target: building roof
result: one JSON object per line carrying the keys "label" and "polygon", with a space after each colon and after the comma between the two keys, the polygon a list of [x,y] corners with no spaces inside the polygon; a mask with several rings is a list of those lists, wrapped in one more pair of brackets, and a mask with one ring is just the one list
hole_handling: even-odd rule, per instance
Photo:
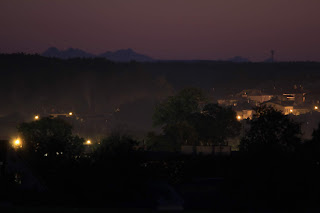
{"label": "building roof", "polygon": [[277,99],[272,99],[269,101],[264,102],[264,104],[269,104],[267,103],[274,104],[275,104],[283,106],[294,106],[294,101],[281,101]]}
{"label": "building roof", "polygon": [[246,101],[247,102],[241,102],[237,104],[238,105],[232,107],[234,111],[235,110],[251,110],[255,107],[254,106]]}

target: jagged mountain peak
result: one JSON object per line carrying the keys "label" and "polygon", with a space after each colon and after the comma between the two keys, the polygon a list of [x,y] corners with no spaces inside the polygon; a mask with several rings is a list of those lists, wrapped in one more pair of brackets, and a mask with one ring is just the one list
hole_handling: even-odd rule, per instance
{"label": "jagged mountain peak", "polygon": [[92,54],[76,48],[69,48],[65,50],[60,50],[55,47],[51,47],[41,54],[44,56],[49,57],[53,57],[65,59],[72,58],[86,58],[99,57],[103,57],[109,60],[121,62],[138,61],[144,62],[145,61],[153,61],[153,59],[152,58],[142,54],[137,53],[132,49],[130,48],[126,49],[122,49],[115,51],[108,51],[104,53],[97,55]]}

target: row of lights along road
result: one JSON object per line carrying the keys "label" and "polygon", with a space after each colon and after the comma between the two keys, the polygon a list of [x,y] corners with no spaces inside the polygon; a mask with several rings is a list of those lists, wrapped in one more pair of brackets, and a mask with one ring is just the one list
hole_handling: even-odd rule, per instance
{"label": "row of lights along road", "polygon": [[[13,143],[13,147],[16,148],[22,148],[22,143],[20,138],[18,138],[14,140]],[[87,145],[91,145],[92,144],[91,140],[88,140],[84,143]]]}
{"label": "row of lights along road", "polygon": [[[40,118],[40,116],[39,115],[35,115],[34,118],[35,120],[39,120]],[[67,115],[72,116],[73,114],[73,112],[69,112],[68,114],[64,114]]]}

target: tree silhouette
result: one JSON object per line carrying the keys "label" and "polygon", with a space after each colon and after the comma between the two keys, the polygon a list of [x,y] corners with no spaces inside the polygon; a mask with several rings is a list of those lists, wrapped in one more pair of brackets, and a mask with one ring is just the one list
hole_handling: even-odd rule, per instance
{"label": "tree silhouette", "polygon": [[200,105],[206,101],[206,97],[200,89],[194,88],[188,88],[183,90],[176,95],[168,98],[163,102],[157,105],[153,116],[153,122],[155,126],[161,126],[163,130],[164,134],[175,140],[179,144],[191,143],[192,144],[196,141],[197,137],[197,133],[192,123],[190,123],[190,116],[194,113],[200,112],[201,108]]}
{"label": "tree silhouette", "polygon": [[200,112],[200,103],[205,102],[206,98],[202,90],[195,88],[189,88],[181,90],[177,95],[168,97],[165,101],[157,105],[155,111],[153,115],[153,122],[155,126],[159,126],[164,127],[164,126],[173,125],[187,120],[187,119],[191,113]]}
{"label": "tree silhouette", "polygon": [[38,159],[73,159],[82,154],[84,139],[77,136],[72,136],[72,126],[65,121],[61,119],[42,118],[38,121],[35,121],[27,123],[23,123],[18,126],[18,133],[22,136],[24,144],[23,147],[24,152],[31,157],[35,157]]}
{"label": "tree silhouette", "polygon": [[251,121],[249,121],[250,129],[246,133],[246,134],[241,140],[239,148],[241,152],[242,151],[258,153],[281,152],[293,152],[300,143],[300,139],[299,137],[301,134],[300,124],[295,122],[288,117],[288,115],[285,115],[271,107],[266,107],[262,106],[257,108],[255,113]]}
{"label": "tree silhouette", "polygon": [[236,113],[230,108],[225,108],[220,106],[216,104],[207,104],[203,109],[201,113],[197,113],[193,114],[192,118],[193,124],[194,124],[199,136],[199,140],[207,143],[208,144],[221,145],[225,145],[227,138],[232,138],[240,134],[241,125],[236,118]]}
{"label": "tree silhouette", "polygon": [[303,149],[305,156],[305,157],[310,158],[314,160],[319,161],[320,159],[320,122],[318,125],[318,128],[313,131],[312,135],[312,139],[307,141],[303,144]]}
{"label": "tree silhouette", "polygon": [[241,125],[236,118],[236,113],[230,108],[225,108],[215,104],[205,104],[207,99],[200,89],[190,88],[183,90],[175,96],[170,97],[162,103],[157,106],[153,117],[155,125],[161,126],[165,135],[167,140],[172,141],[171,144],[177,149],[181,144],[194,145],[204,144],[209,145],[226,145],[226,138],[234,137],[239,134]]}
{"label": "tree silhouette", "polygon": [[132,151],[134,151],[134,147],[138,145],[138,142],[128,135],[124,134],[121,134],[117,132],[113,132],[109,137],[103,139],[99,145],[98,146],[94,153],[94,159],[97,160],[101,160],[113,158],[128,158]]}

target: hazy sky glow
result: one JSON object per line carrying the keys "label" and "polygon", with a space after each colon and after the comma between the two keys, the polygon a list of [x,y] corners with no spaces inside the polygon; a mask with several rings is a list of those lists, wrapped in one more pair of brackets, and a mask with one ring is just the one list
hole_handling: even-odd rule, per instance
{"label": "hazy sky glow", "polygon": [[0,0],[0,52],[5,53],[19,52],[40,53],[52,45],[63,50],[70,47],[79,48],[92,53],[99,53],[126,48],[132,48],[136,51],[158,59],[224,59],[239,55],[255,61],[263,60],[269,57],[270,49],[276,49],[276,60],[313,60],[320,61],[320,0]]}

